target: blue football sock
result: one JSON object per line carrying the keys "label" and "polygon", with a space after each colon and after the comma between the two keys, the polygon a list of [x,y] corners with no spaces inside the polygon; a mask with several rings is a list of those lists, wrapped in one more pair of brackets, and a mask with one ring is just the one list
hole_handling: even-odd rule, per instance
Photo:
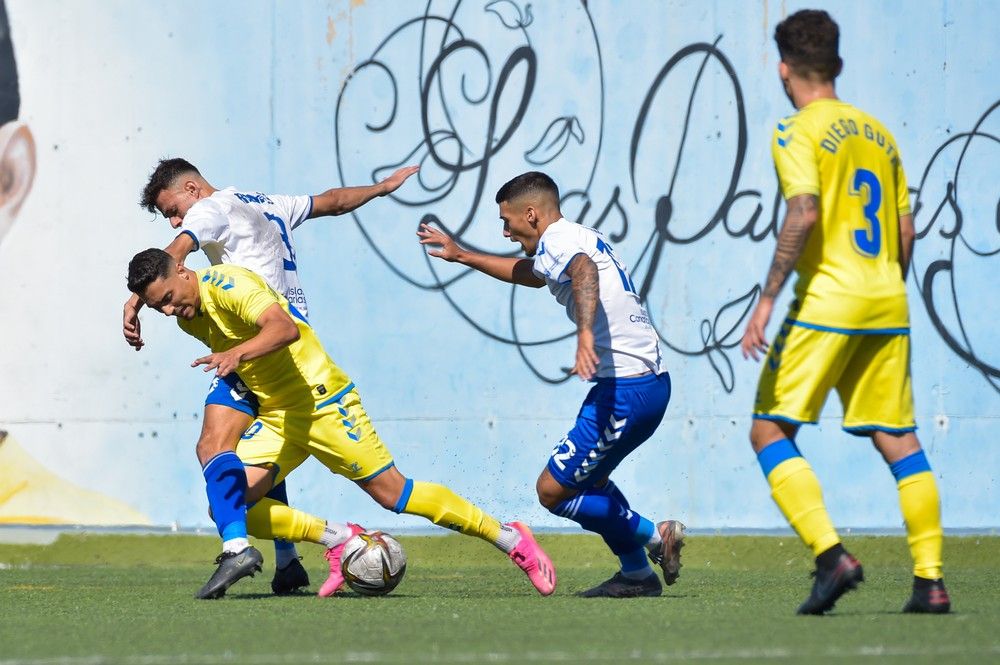
{"label": "blue football sock", "polygon": [[627,508],[612,494],[605,493],[602,489],[588,489],[554,507],[551,512],[579,523],[585,530],[600,534],[613,553],[617,555],[635,553],[637,546],[648,540],[649,534],[640,535],[639,528],[645,518]]}
{"label": "blue football sock", "polygon": [[[656,532],[656,527],[654,523],[648,519],[640,515],[636,514],[639,520],[636,530],[635,538],[636,542],[645,545],[651,540]],[[621,491],[613,481],[608,480],[604,486],[600,488],[594,488],[594,490],[603,493],[619,503],[625,509],[629,509],[630,505],[627,499]],[[648,568],[645,564],[645,555],[641,550],[636,550],[638,556],[644,563],[643,565]],[[623,571],[627,571],[633,569],[631,565],[623,562]]]}
{"label": "blue football sock", "polygon": [[613,481],[608,480],[603,488],[597,488],[598,490],[610,496],[619,502],[626,509],[630,508],[630,504],[624,495]]}
{"label": "blue football sock", "polygon": [[235,452],[227,451],[213,457],[203,468],[209,504],[220,535],[224,542],[237,538],[247,539],[246,512],[246,503],[247,481],[244,465]]}
{"label": "blue football sock", "polygon": [[[297,558],[297,554],[295,544],[280,538],[273,541],[276,555],[276,563],[278,567],[282,567],[295,558]],[[287,492],[285,480],[271,488],[266,496],[285,505],[288,505]]]}
{"label": "blue football sock", "polygon": [[288,505],[287,490],[285,480],[273,486],[266,496],[285,505]]}
{"label": "blue football sock", "polygon": [[624,576],[633,579],[644,579],[653,573],[645,549],[641,546],[630,552],[618,554],[621,567],[621,571]]}

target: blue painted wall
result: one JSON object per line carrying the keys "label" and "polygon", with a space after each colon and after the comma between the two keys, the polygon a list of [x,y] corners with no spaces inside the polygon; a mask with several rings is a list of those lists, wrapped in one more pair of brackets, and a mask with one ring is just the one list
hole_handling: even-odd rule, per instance
{"label": "blue painted wall", "polygon": [[[551,448],[569,429],[587,387],[563,374],[573,361],[572,326],[547,291],[518,290],[425,257],[414,230],[428,215],[480,250],[508,252],[492,197],[501,183],[524,170],[545,169],[562,186],[566,216],[603,228],[645,292],[674,381],[674,397],[660,430],[616,474],[635,506],[655,519],[673,515],[701,528],[782,526],[746,439],[758,368],[736,350],[755,286],[764,278],[783,211],[767,146],[774,121],[792,111],[777,79],[773,27],[801,3],[685,2],[334,2],[122,3],[7,0],[23,99],[20,117],[35,135],[38,162],[33,189],[0,247],[0,424],[43,466],[69,482],[123,500],[159,524],[206,525],[202,483],[193,452],[207,377],[187,366],[202,350],[161,316],[143,316],[148,347],[137,355],[123,343],[119,328],[126,262],[137,249],[170,242],[169,227],[136,207],[138,193],[158,157],[183,154],[215,185],[284,193],[316,193],[332,186],[370,183],[403,164],[421,163],[420,177],[348,217],[311,220],[294,235],[313,320],[333,357],[354,377],[370,414],[406,475],[445,482],[500,516],[553,526],[565,524],[535,505],[533,486]],[[895,133],[911,183],[919,237],[909,280],[919,434],[941,483],[946,527],[997,527],[1000,351],[994,324],[1000,314],[1000,110],[998,8],[994,3],[928,1],[915,3],[821,2],[841,24],[844,67],[837,93],[882,119]],[[840,432],[840,404],[832,397],[819,427],[804,429],[799,444],[818,472],[835,522],[856,527],[900,527],[893,479],[869,443]],[[292,503],[325,516],[391,527],[424,525],[380,510],[357,489],[310,462],[289,480]]]}

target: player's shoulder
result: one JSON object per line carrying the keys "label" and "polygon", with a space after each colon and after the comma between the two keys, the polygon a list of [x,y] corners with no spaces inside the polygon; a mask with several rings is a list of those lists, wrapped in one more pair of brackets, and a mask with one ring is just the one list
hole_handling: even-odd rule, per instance
{"label": "player's shoulder", "polygon": [[224,190],[217,190],[210,195],[198,200],[190,207],[185,216],[185,221],[189,221],[203,216],[209,216],[226,215],[232,207],[223,194]]}
{"label": "player's shoulder", "polygon": [[268,194],[257,191],[248,191],[238,190],[234,187],[230,187],[225,190],[220,190],[225,194],[225,198],[233,205],[276,205],[276,200],[284,198],[282,195]]}
{"label": "player's shoulder", "polygon": [[892,131],[878,118],[872,114],[856,106],[852,106],[859,117],[869,128],[871,132],[876,132],[888,138],[891,143],[895,141]]}
{"label": "player's shoulder", "polygon": [[782,117],[775,122],[774,131],[777,132],[784,132],[789,130],[800,119],[801,111],[797,111],[793,113]]}
{"label": "player's shoulder", "polygon": [[772,142],[779,148],[787,148],[795,139],[797,133],[802,137],[803,131],[808,123],[804,121],[801,111],[796,112],[783,117],[776,121],[772,134]]}
{"label": "player's shoulder", "polygon": [[224,291],[228,291],[238,287],[255,287],[267,284],[261,277],[249,269],[230,263],[212,265],[197,272],[199,279],[210,287]]}
{"label": "player's shoulder", "polygon": [[574,250],[591,243],[590,237],[596,233],[594,230],[563,218],[561,218],[548,226],[540,239],[540,253],[547,251],[553,255],[561,255],[568,251]]}
{"label": "player's shoulder", "polygon": [[569,239],[583,238],[598,235],[598,232],[593,228],[571,221],[564,217],[562,217],[547,228],[546,235],[550,235],[554,237]]}

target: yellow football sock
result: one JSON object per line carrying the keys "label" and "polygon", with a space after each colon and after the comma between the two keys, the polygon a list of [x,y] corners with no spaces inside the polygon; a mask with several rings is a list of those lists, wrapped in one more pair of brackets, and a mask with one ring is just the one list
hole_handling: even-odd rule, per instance
{"label": "yellow football sock", "polygon": [[247,511],[247,529],[249,534],[258,538],[270,540],[279,538],[292,542],[305,542],[319,543],[327,523],[322,519],[292,508],[285,504],[269,498],[263,498]]}
{"label": "yellow football sock", "polygon": [[498,520],[448,488],[440,484],[418,481],[413,481],[410,496],[402,512],[409,514],[419,515],[428,519],[437,525],[480,538],[492,544],[496,544],[500,531],[500,524]]}
{"label": "yellow football sock", "polygon": [[804,543],[812,549],[815,557],[840,542],[823,502],[821,486],[811,467],[803,457],[794,457],[780,463],[768,474],[767,479],[772,489],[772,496],[784,515]]}
{"label": "yellow football sock", "polygon": [[905,477],[897,483],[901,511],[907,527],[908,543],[914,563],[914,575],[925,579],[937,579],[942,577],[942,555],[943,533],[941,524],[939,491],[932,472],[925,471]]}

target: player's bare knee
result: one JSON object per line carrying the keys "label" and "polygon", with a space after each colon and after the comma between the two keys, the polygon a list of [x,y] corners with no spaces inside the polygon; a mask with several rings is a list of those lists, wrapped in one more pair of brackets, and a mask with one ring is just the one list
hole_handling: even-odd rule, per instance
{"label": "player's bare knee", "polygon": [[235,451],[236,445],[236,441],[228,441],[218,436],[212,431],[203,431],[196,445],[196,454],[199,460],[202,465],[206,464],[210,459],[223,452]]}
{"label": "player's bare knee", "polygon": [[390,494],[384,493],[377,493],[372,495],[376,502],[383,508],[390,511],[394,511],[398,502],[399,496],[394,497]]}
{"label": "player's bare knee", "polygon": [[749,437],[751,445],[755,453],[759,453],[765,448],[777,441],[784,439],[789,439],[794,440],[798,427],[796,424],[760,419],[755,419],[752,424]]}
{"label": "player's bare knee", "polygon": [[561,502],[558,496],[538,490],[538,499],[540,504],[548,510],[552,510]]}
{"label": "player's bare knee", "polygon": [[381,506],[387,510],[394,511],[401,496],[407,479],[393,466],[373,478],[359,483],[360,487]]}
{"label": "player's bare knee", "polygon": [[395,492],[391,487],[382,484],[376,485],[361,485],[368,495],[373,499],[382,507],[387,510],[394,511],[398,502],[402,492],[402,488]]}
{"label": "player's bare knee", "polygon": [[199,460],[203,465],[214,456],[223,452],[234,451],[243,433],[254,419],[250,415],[241,411],[217,404],[208,404],[205,408],[203,423],[196,450]]}
{"label": "player's bare knee", "polygon": [[564,500],[563,495],[565,491],[550,475],[543,473],[536,482],[536,493],[540,504],[547,509],[551,511]]}
{"label": "player's bare knee", "polygon": [[907,432],[901,433],[876,431],[872,434],[871,439],[874,446],[880,453],[887,464],[892,464],[923,450],[914,432]]}

